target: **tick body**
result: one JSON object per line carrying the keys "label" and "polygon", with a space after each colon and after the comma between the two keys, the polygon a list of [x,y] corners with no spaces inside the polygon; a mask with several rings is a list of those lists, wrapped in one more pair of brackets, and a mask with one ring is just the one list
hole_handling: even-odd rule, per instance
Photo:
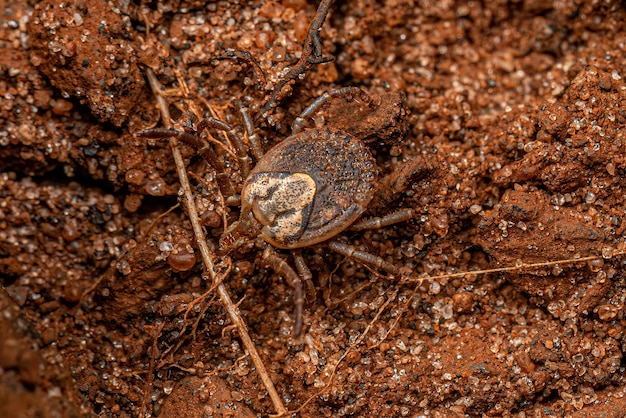
{"label": "tick body", "polygon": [[[378,168],[370,150],[360,137],[366,129],[354,128],[362,134],[358,137],[341,129],[304,129],[308,118],[332,98],[341,97],[349,101],[356,100],[367,108],[371,119],[393,127],[389,132],[378,136],[381,141],[406,133],[407,127],[403,95],[396,94],[375,104],[368,94],[355,87],[345,87],[325,94],[309,105],[293,123],[292,134],[264,154],[252,126],[252,121],[246,109],[240,108],[248,138],[246,145],[236,130],[223,121],[207,117],[198,123],[194,133],[171,129],[152,129],[141,132],[137,136],[159,138],[174,136],[198,149],[200,154],[216,169],[221,190],[236,190],[227,177],[219,176],[225,164],[212,148],[201,138],[201,131],[210,128],[224,131],[233,145],[244,181],[241,187],[239,219],[228,227],[219,240],[219,253],[224,256],[252,248],[248,244],[254,242],[261,243],[263,264],[278,272],[295,290],[295,302],[296,310],[294,332],[297,336],[301,329],[304,299],[301,282],[311,283],[312,276],[299,250],[323,242],[332,250],[398,277],[404,275],[405,271],[379,257],[359,250],[353,246],[336,240],[336,236],[347,229],[359,230],[382,227],[411,218],[414,213],[412,209],[404,209],[384,217],[365,220],[360,219],[378,190]],[[294,259],[295,271],[275,249],[290,250]],[[248,151],[254,155],[257,164],[249,171]],[[223,192],[229,201],[239,201],[233,196]],[[372,126],[377,125],[369,121],[365,125]]]}
{"label": "tick body", "polygon": [[359,140],[344,132],[321,129],[309,129],[289,137],[267,152],[257,164],[243,184],[241,212],[238,228],[249,231],[275,247],[283,249],[302,248],[328,240],[349,227],[361,216],[374,196],[378,175],[378,170],[370,150]]}

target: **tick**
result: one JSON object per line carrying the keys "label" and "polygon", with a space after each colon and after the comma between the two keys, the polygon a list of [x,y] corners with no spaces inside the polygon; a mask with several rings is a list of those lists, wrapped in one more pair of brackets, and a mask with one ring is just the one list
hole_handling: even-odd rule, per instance
{"label": "tick", "polygon": [[[209,128],[225,131],[234,147],[243,180],[240,195],[231,192],[238,189],[223,177],[220,186],[228,201],[239,203],[239,219],[230,225],[219,239],[219,254],[226,256],[253,244],[262,249],[262,261],[286,280],[295,290],[295,335],[301,332],[304,300],[303,281],[312,281],[312,276],[299,249],[324,243],[332,250],[397,277],[408,275],[407,269],[387,262],[381,257],[359,250],[354,246],[336,240],[337,235],[348,229],[356,231],[383,227],[410,219],[414,214],[413,209],[402,209],[381,218],[361,219],[379,188],[379,171],[371,150],[361,139],[346,131],[336,128],[305,128],[308,119],[332,98],[356,100],[369,107],[374,116],[369,123],[374,126],[373,121],[383,119],[383,125],[406,124],[404,105],[400,95],[384,96],[376,103],[361,89],[354,87],[344,87],[325,94],[309,105],[293,123],[291,135],[264,153],[247,110],[240,108],[248,140],[246,145],[236,130],[225,122],[212,118],[206,118],[197,123],[193,133],[175,129],[151,129],[140,132],[139,137],[163,138],[173,136],[198,149],[199,154],[209,162],[218,173],[225,166],[213,148],[202,139],[201,133]],[[288,250],[292,253],[295,269],[284,259],[281,250]],[[251,171],[248,151],[252,153],[256,162]],[[357,124],[356,131],[362,132],[364,127]],[[404,128],[395,127],[395,131],[404,132]]]}

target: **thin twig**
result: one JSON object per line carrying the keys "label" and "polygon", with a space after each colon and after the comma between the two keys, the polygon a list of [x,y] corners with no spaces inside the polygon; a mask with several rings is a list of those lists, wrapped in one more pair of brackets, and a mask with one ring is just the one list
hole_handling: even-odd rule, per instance
{"label": "thin twig", "polygon": [[387,330],[384,335],[380,338],[378,342],[377,342],[368,349],[372,350],[380,345],[383,341],[385,341],[393,330],[397,325],[401,319],[403,315],[408,309],[413,299],[419,290],[421,283],[418,283],[414,288],[411,294],[407,299],[405,303],[400,307],[400,311]]}
{"label": "thin twig", "polygon": [[144,236],[148,236],[153,228],[159,223],[161,219],[162,219],[173,211],[180,206],[179,202],[166,211],[157,216],[151,223],[149,227],[145,233],[144,232]]}
{"label": "thin twig", "polygon": [[[264,364],[255,347],[247,331],[247,326],[241,317],[237,308],[233,303],[228,292],[221,279],[215,271],[210,251],[204,237],[204,232],[199,220],[183,159],[175,137],[170,137],[169,142],[183,192],[183,203],[191,223],[205,269],[217,291],[218,295],[232,322],[236,327],[243,344],[251,358],[267,391],[279,415],[285,413],[286,409],[268,374]],[[148,67],[147,72],[148,79],[162,114],[163,123],[167,129],[171,128],[171,122],[167,104],[161,93],[161,86],[153,72]]]}
{"label": "thin twig", "polygon": [[[323,387],[319,391],[312,395],[297,409],[293,411],[289,411],[288,413],[296,413],[300,412],[313,400],[320,397],[325,391],[329,389],[332,382],[340,365],[347,356],[351,352],[359,345],[361,344],[372,328],[390,303],[395,300],[399,289],[395,289],[385,302],[381,305],[373,319],[368,324],[363,332],[359,336],[344,352],[337,360],[333,366],[328,378]],[[282,413],[284,414],[270,415],[273,418],[278,418],[283,416],[287,413]]]}
{"label": "thin twig", "polygon": [[156,357],[158,352],[158,337],[160,336],[165,324],[166,323],[162,323],[155,327],[145,327],[153,331],[153,342],[151,348],[151,352],[149,365],[145,383],[144,385],[142,402],[139,414],[138,416],[144,418],[148,399],[149,399],[149,393],[151,388],[155,366]]}
{"label": "thin twig", "polygon": [[[588,261],[592,261],[606,258],[602,256],[595,255],[593,256],[582,257],[534,263],[521,263],[517,265],[505,267],[488,269],[445,274],[433,276],[417,277],[409,277],[403,278],[400,282],[401,284],[410,283],[421,283],[425,281],[431,281],[441,279],[459,278],[474,275],[482,275],[501,272],[513,272],[525,270],[530,270],[534,268],[538,268],[555,266],[563,264],[570,264]],[[617,256],[626,254],[626,250],[621,250],[613,253],[610,258]]]}

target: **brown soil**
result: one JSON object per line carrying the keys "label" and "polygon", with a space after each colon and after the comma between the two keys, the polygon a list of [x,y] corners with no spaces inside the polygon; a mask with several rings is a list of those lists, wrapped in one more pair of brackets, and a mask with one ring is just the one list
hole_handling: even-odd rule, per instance
{"label": "brown soil", "polygon": [[[250,109],[265,150],[288,136],[292,120],[316,97],[339,86],[359,86],[377,99],[392,91],[405,93],[409,127],[404,137],[400,119],[363,115],[357,103],[337,99],[314,120],[364,137],[363,125],[386,133],[369,141],[385,180],[366,216],[381,216],[401,207],[414,209],[412,220],[377,230],[341,233],[337,238],[423,276],[511,266],[518,269],[507,273],[469,274],[403,285],[332,252],[322,243],[301,252],[313,274],[316,295],[307,295],[302,336],[293,337],[293,288],[264,265],[257,247],[215,261],[232,268],[225,282],[286,408],[307,417],[356,416],[526,416],[625,417],[626,279],[623,269],[626,129],[626,12],[622,2],[537,1],[437,2],[350,0],[334,5],[321,33],[323,54],[335,56],[333,62],[313,67],[299,83],[284,86],[283,99],[268,120],[257,115],[286,70],[298,60],[316,5],[300,0],[273,2],[133,1],[17,1],[0,3],[0,293],[0,417],[131,416],[266,416],[277,411],[216,296],[195,300],[209,289],[188,219],[177,203],[178,179],[167,140],[136,138],[137,131],[163,125],[145,74],[149,67],[167,88],[180,87],[178,77],[186,81],[190,93],[169,91],[173,119],[184,119],[186,110],[209,109],[243,133],[236,99]],[[196,203],[212,249],[223,230],[223,216],[230,223],[238,217],[237,206],[224,211],[214,171],[186,145],[181,146],[197,196]],[[526,264],[583,257],[596,258],[531,267]],[[226,174],[239,183],[236,161],[229,158]],[[243,55],[233,56],[229,49],[248,52],[258,67]]]}

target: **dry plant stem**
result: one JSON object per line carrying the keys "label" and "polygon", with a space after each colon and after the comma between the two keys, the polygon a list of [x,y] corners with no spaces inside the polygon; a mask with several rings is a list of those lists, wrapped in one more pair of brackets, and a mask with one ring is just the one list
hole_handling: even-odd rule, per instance
{"label": "dry plant stem", "polygon": [[144,386],[143,392],[143,396],[139,417],[144,417],[149,393],[153,378],[153,373],[155,369],[155,365],[156,357],[158,350],[157,343],[158,345],[158,337],[160,336],[165,323],[161,323],[156,327],[146,327],[152,330],[153,334],[153,343],[151,349],[151,354],[147,377]]}
{"label": "dry plant stem", "polygon": [[[445,274],[427,277],[409,277],[403,278],[400,282],[401,284],[408,283],[421,283],[426,280],[430,281],[434,280],[464,277],[470,275],[481,275],[502,272],[509,272],[529,270],[535,268],[548,267],[563,264],[569,264],[596,260],[605,258],[604,256],[591,256],[558,260],[552,261],[533,263],[522,263],[518,265],[498,268],[462,272]],[[617,256],[626,254],[626,250],[621,250],[613,253],[610,258]]]}
{"label": "dry plant stem", "polygon": [[[184,196],[183,203],[192,226],[198,247],[200,251],[204,266],[211,279],[212,283],[216,287],[218,295],[232,322],[236,326],[243,344],[251,358],[272,401],[276,410],[280,414],[284,414],[286,410],[266,370],[265,366],[256,349],[247,331],[246,325],[241,317],[237,308],[233,303],[227,290],[215,272],[210,252],[204,237],[204,233],[199,221],[191,189],[185,168],[184,162],[175,137],[170,137],[169,141]],[[153,72],[147,68],[147,75],[152,89],[157,99],[164,125],[170,130],[171,126],[167,103],[161,94],[161,86]]]}
{"label": "dry plant stem", "polygon": [[383,336],[379,341],[374,344],[367,349],[372,350],[380,346],[381,343],[387,339],[390,334],[397,325],[401,319],[403,315],[408,309],[413,299],[419,290],[422,283],[420,281],[414,288],[411,294],[407,299],[405,303],[401,307],[399,313],[393,321],[391,325],[387,330]]}
{"label": "dry plant stem", "polygon": [[[350,352],[351,352],[360,344],[361,344],[373,326],[378,320],[390,303],[396,299],[398,293],[398,289],[395,289],[385,302],[381,305],[373,319],[368,324],[365,329],[360,335],[354,343],[349,346],[334,364],[332,370],[328,375],[329,376],[323,387],[319,391],[308,398],[297,410],[289,411],[289,413],[298,413],[308,404],[314,399],[320,396],[329,388],[340,365]],[[280,414],[276,415],[271,415],[272,418],[278,418],[284,416],[284,414]],[[381,342],[387,337],[388,333],[381,340]]]}
{"label": "dry plant stem", "polygon": [[146,237],[148,237],[153,228],[159,223],[159,221],[180,206],[179,202],[166,211],[162,213],[156,218],[154,220],[150,225],[148,229],[144,235]]}

